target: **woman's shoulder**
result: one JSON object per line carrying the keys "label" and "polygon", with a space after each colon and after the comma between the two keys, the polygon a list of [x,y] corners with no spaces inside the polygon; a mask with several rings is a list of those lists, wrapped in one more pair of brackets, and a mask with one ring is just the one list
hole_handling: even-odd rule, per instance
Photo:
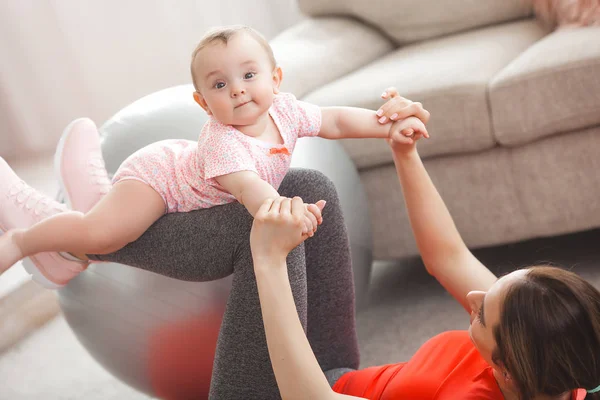
{"label": "woman's shoulder", "polygon": [[449,347],[448,345],[452,345],[455,349],[463,351],[464,350],[470,350],[473,346],[472,342],[469,335],[468,331],[464,330],[453,330],[443,332],[433,337],[424,343],[421,348],[434,348],[441,347],[445,349]]}
{"label": "woman's shoulder", "polygon": [[407,364],[411,367],[415,367],[419,369],[423,368],[427,369],[431,368],[437,371],[447,370],[450,371],[454,369],[457,364],[470,357],[475,355],[474,359],[478,359],[478,352],[470,339],[468,331],[447,331],[437,335],[427,341],[416,351]]}

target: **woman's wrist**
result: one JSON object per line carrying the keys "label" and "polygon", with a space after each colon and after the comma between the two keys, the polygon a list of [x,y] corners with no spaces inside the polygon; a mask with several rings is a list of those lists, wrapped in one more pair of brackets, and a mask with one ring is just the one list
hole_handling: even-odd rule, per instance
{"label": "woman's wrist", "polygon": [[258,284],[263,287],[281,287],[282,284],[289,284],[289,280],[287,266],[285,259],[277,261],[270,259],[254,259],[254,268],[255,278]]}
{"label": "woman's wrist", "polygon": [[411,161],[412,160],[419,159],[420,156],[419,156],[416,145],[409,149],[392,149],[393,158],[396,163],[401,162]]}
{"label": "woman's wrist", "polygon": [[278,269],[282,269],[287,271],[286,255],[273,253],[274,254],[261,254],[253,255],[253,261],[255,272],[264,271],[272,271]]}

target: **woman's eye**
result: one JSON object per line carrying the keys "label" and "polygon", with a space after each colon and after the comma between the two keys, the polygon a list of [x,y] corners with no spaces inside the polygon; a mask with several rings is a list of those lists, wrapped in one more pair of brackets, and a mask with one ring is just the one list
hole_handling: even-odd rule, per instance
{"label": "woman's eye", "polygon": [[255,73],[253,72],[249,72],[245,74],[244,79],[250,79],[254,77],[255,75]]}
{"label": "woman's eye", "polygon": [[478,317],[479,322],[483,324],[482,320],[483,314],[483,307],[480,307],[477,314],[477,319]]}
{"label": "woman's eye", "polygon": [[217,89],[220,89],[224,87],[225,87],[225,83],[223,82],[219,82],[217,83],[213,86]]}

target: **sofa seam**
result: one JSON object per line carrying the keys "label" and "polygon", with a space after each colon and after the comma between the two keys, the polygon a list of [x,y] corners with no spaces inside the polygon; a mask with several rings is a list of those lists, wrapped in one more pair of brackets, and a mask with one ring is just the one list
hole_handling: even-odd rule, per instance
{"label": "sofa seam", "polygon": [[536,78],[544,78],[557,72],[560,72],[572,70],[578,70],[589,67],[600,66],[600,61],[596,60],[592,60],[592,62],[586,61],[579,62],[571,64],[561,67],[547,67],[540,71],[530,72],[508,80],[500,84],[496,85],[491,81],[489,87],[494,90],[501,90],[518,84],[530,79],[532,76]]}
{"label": "sofa seam", "polygon": [[[566,118],[556,119],[545,125],[541,128],[534,130],[527,130],[523,133],[531,134],[534,138],[525,142],[510,144],[503,143],[503,141],[496,137],[497,143],[504,147],[515,147],[536,141],[544,138],[562,134],[566,134],[593,127],[598,126],[600,123],[593,123],[582,127],[572,128],[566,128],[566,130],[544,134],[544,132],[548,131],[548,127],[562,120],[569,119],[582,118],[582,116],[596,115],[600,112],[599,108],[595,108],[588,112],[576,115],[571,115]],[[517,128],[511,128],[511,123],[508,128],[504,128],[499,132],[508,131],[515,131]]]}

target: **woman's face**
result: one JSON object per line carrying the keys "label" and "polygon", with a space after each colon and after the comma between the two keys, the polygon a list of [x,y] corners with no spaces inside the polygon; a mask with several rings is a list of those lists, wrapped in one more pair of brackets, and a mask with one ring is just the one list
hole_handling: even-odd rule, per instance
{"label": "woman's face", "polygon": [[502,369],[492,361],[492,354],[496,346],[493,332],[495,327],[499,324],[500,318],[500,311],[508,288],[514,283],[524,278],[528,270],[518,270],[504,276],[495,282],[487,292],[477,291],[473,291],[467,294],[467,300],[471,310],[471,323],[469,328],[469,332],[471,339],[475,346],[487,363],[496,369]]}

